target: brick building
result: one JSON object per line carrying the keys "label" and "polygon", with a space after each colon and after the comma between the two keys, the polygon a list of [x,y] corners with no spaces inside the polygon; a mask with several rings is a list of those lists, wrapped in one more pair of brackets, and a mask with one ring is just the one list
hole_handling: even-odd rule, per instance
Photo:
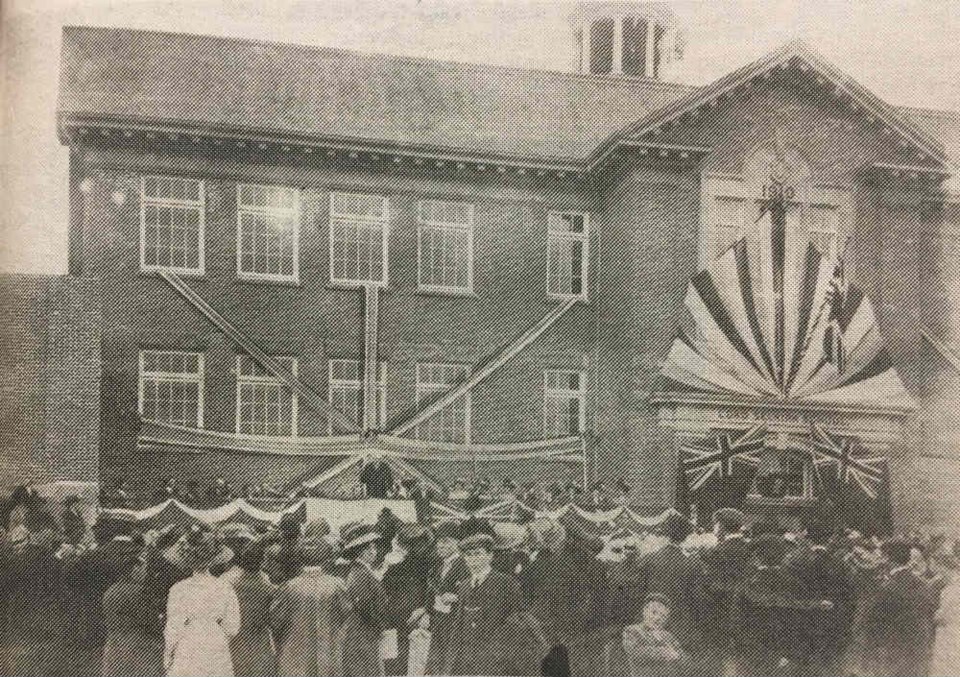
{"label": "brick building", "polygon": [[[684,449],[760,428],[760,454],[737,459],[800,481],[784,495],[756,497],[758,505],[812,505],[820,499],[814,425],[864,457],[888,458],[896,507],[908,522],[928,517],[927,479],[955,477],[960,450],[952,417],[957,362],[950,350],[960,202],[949,181],[960,152],[960,113],[898,108],[882,101],[805,45],[795,42],[700,89],[663,79],[680,54],[677,22],[659,3],[591,3],[572,18],[578,73],[535,71],[203,36],[85,27],[64,29],[58,122],[61,140],[71,148],[70,275],[96,286],[103,309],[99,471],[146,492],[167,476],[208,478],[221,474],[236,485],[263,481],[290,489],[303,482],[331,491],[355,481],[363,455],[384,453],[397,472],[447,486],[457,477],[550,481],[627,479],[636,504],[671,505]],[[867,364],[836,362],[849,326],[838,324],[834,351],[820,334],[795,339],[837,374],[815,397],[774,390],[696,386],[666,368],[674,341],[696,306],[687,285],[763,224],[762,209],[772,185],[787,189],[786,237],[809,240],[833,278],[842,258],[842,285],[857,285],[874,304],[855,325],[888,357],[880,398]],[[718,350],[705,348],[704,371],[733,369]],[[727,339],[735,332],[709,307],[707,314]],[[729,306],[729,285],[710,298]],[[741,357],[759,348],[736,344]]]}

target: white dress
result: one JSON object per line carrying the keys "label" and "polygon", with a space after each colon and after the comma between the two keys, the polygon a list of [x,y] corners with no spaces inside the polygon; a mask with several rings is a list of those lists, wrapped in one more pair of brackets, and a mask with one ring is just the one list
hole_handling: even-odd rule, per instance
{"label": "white dress", "polygon": [[960,669],[960,576],[955,575],[942,592],[940,599],[940,605],[936,615],[937,624],[932,655],[931,668],[929,673],[931,677],[955,677]]}
{"label": "white dress", "polygon": [[169,592],[165,633],[165,666],[169,677],[233,677],[233,668],[230,651],[230,639],[238,633],[240,626],[240,612],[237,598],[232,585],[207,573],[199,573],[174,585]]}

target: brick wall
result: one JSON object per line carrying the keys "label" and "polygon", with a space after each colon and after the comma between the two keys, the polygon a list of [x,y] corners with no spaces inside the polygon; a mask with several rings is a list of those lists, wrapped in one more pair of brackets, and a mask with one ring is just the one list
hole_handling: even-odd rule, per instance
{"label": "brick wall", "polygon": [[[323,395],[327,394],[327,359],[362,357],[362,290],[336,288],[329,283],[329,195],[331,190],[370,191],[390,197],[389,250],[389,287],[381,292],[378,353],[387,363],[387,426],[409,417],[415,410],[415,371],[417,362],[459,362],[477,366],[539,320],[558,302],[546,295],[547,210],[596,211],[585,187],[545,178],[466,180],[456,177],[441,179],[401,172],[388,174],[324,165],[296,166],[261,164],[249,159],[211,158],[198,155],[154,156],[107,148],[90,150],[74,158],[84,166],[72,172],[76,180],[91,179],[91,189],[83,195],[84,276],[97,285],[104,299],[105,327],[102,443],[104,472],[134,479],[141,473],[131,461],[136,431],[129,424],[137,408],[138,351],[146,347],[198,351],[205,353],[205,428],[228,431],[235,430],[235,356],[237,349],[159,278],[139,272],[139,177],[147,172],[191,176],[205,179],[206,275],[185,280],[210,304],[271,354],[297,356],[299,378]],[[590,369],[596,303],[579,305],[472,395],[472,442],[520,441],[543,438],[543,370],[549,368]],[[238,281],[236,273],[236,185],[239,180],[301,187],[300,285]],[[450,297],[417,289],[416,200],[426,198],[461,200],[475,204],[474,295]],[[303,436],[327,434],[327,422],[300,402],[298,430]]]}
{"label": "brick wall", "polygon": [[23,275],[0,275],[0,291],[7,313],[0,336],[0,411],[3,415],[0,430],[0,486],[59,481],[96,482],[98,475],[100,364],[100,324],[99,301],[89,282],[73,278]]}

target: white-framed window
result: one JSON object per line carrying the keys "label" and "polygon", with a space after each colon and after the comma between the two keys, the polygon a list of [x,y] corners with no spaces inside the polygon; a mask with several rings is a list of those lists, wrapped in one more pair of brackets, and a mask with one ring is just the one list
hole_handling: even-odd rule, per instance
{"label": "white-framed window", "polygon": [[204,274],[204,186],[202,181],[193,179],[159,176],[144,176],[141,180],[141,230],[140,255],[141,269],[145,271],[166,270],[187,274]]}
{"label": "white-framed window", "polygon": [[[416,432],[417,439],[455,443],[470,443],[470,394],[466,393],[419,425]],[[469,366],[460,364],[432,363],[419,363],[416,367],[416,404],[418,409],[467,379],[469,375]]]}
{"label": "white-framed window", "polygon": [[744,226],[745,212],[745,202],[743,198],[722,195],[714,198],[712,231],[713,235],[713,258],[719,258],[740,236]]}
{"label": "white-framed window", "polygon": [[[362,424],[363,412],[363,364],[360,360],[346,359],[331,359],[328,364],[329,401],[334,408],[344,414],[358,426]],[[386,396],[387,362],[379,362],[376,384],[376,395],[377,429],[384,429],[386,420]],[[328,424],[330,435],[336,432],[332,421]]]}
{"label": "white-framed window", "polygon": [[[294,437],[297,433],[297,396],[293,391],[248,355],[239,353],[236,358],[237,389],[236,402],[236,433],[241,434],[269,436]],[[276,356],[275,360],[295,378],[297,375],[297,358]]]}
{"label": "white-framed window", "polygon": [[433,291],[468,292],[473,289],[473,236],[474,206],[468,203],[433,200],[420,200],[418,204],[418,280],[420,289]]}
{"label": "white-framed window", "polygon": [[389,218],[388,199],[384,196],[334,192],[330,198],[330,274],[332,282],[353,286],[369,283],[387,285],[388,271],[388,222]]}
{"label": "white-framed window", "polygon": [[299,204],[299,190],[287,187],[244,184],[237,184],[237,263],[238,276],[242,279],[298,282],[298,244],[300,213]]}
{"label": "white-framed window", "polygon": [[827,260],[835,260],[838,255],[838,226],[839,216],[837,207],[829,205],[810,205],[806,211],[808,236],[810,241]]}
{"label": "white-framed window", "polygon": [[546,439],[567,437],[579,435],[585,430],[586,404],[586,373],[574,370],[545,370],[544,375],[544,434]]}
{"label": "white-framed window", "polygon": [[588,214],[577,212],[549,212],[548,217],[548,239],[547,264],[548,294],[555,297],[568,298],[587,298],[587,277],[589,258],[589,221]]}
{"label": "white-framed window", "polygon": [[139,354],[139,373],[138,410],[143,419],[163,422],[186,427],[203,428],[203,383],[204,357],[202,353],[176,351],[142,350]]}

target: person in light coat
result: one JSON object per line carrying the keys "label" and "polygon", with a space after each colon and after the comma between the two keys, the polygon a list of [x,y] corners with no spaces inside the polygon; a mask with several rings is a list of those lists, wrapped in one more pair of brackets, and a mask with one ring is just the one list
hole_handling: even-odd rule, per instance
{"label": "person in light coat", "polygon": [[193,574],[188,578],[175,584],[170,590],[167,607],[167,619],[164,634],[165,639],[164,662],[168,677],[234,677],[230,649],[230,639],[239,633],[241,620],[238,599],[231,585],[214,577],[210,572],[211,567],[233,556],[213,532],[201,527],[193,527],[174,547],[179,550],[181,560],[189,564]]}
{"label": "person in light coat", "polygon": [[940,604],[935,616],[936,625],[930,672],[930,677],[946,677],[956,674],[960,663],[960,577],[955,570],[952,577],[947,585],[941,593]]}
{"label": "person in light coat", "polygon": [[324,677],[341,674],[340,651],[337,640],[346,612],[343,581],[326,573],[324,567],[333,557],[333,547],[321,540],[303,545],[299,555],[302,568],[299,574],[289,580],[278,589],[270,613],[270,621],[277,644],[279,673],[285,677]]}

